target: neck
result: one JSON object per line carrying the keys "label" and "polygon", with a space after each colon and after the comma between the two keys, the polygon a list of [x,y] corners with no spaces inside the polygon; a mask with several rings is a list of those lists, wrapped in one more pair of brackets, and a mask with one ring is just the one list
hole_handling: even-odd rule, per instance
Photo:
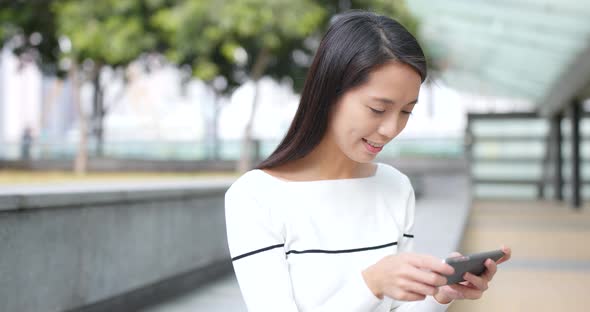
{"label": "neck", "polygon": [[336,144],[325,136],[323,140],[307,155],[294,163],[295,169],[311,179],[315,180],[334,179],[342,179],[363,177],[373,175],[372,168],[374,167],[352,160],[341,151]]}

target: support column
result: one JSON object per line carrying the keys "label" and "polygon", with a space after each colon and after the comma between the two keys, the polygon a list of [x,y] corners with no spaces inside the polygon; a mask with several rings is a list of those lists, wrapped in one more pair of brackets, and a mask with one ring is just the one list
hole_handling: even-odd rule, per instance
{"label": "support column", "polygon": [[571,185],[572,195],[571,202],[572,206],[576,209],[581,209],[581,196],[580,192],[581,188],[580,177],[580,136],[579,127],[581,111],[580,103],[578,100],[574,100],[571,105],[571,171]]}
{"label": "support column", "polygon": [[551,118],[551,129],[553,133],[552,147],[554,156],[554,170],[553,179],[554,199],[558,201],[563,201],[563,173],[562,175],[563,162],[562,151],[561,151],[563,139],[562,138],[562,132],[561,125],[563,118],[562,112],[558,114]]}

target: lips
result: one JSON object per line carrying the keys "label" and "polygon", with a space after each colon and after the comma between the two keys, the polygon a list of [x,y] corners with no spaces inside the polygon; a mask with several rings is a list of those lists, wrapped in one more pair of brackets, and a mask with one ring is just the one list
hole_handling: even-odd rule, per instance
{"label": "lips", "polygon": [[364,138],[363,139],[364,141],[368,143],[372,146],[378,148],[383,146],[386,144],[382,144],[371,141]]}
{"label": "lips", "polygon": [[376,154],[380,152],[383,148],[383,146],[379,147],[375,147],[369,144],[366,139],[363,138],[363,144],[364,144],[366,149],[371,153]]}

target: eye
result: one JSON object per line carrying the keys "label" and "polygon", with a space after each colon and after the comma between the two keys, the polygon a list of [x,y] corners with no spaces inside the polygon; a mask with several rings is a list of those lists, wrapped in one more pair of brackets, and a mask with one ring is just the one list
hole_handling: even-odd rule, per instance
{"label": "eye", "polygon": [[402,111],[402,113],[407,115],[411,115],[413,113],[410,111]]}
{"label": "eye", "polygon": [[376,114],[382,114],[386,111],[375,110],[377,109],[370,108],[372,112],[374,112]]}

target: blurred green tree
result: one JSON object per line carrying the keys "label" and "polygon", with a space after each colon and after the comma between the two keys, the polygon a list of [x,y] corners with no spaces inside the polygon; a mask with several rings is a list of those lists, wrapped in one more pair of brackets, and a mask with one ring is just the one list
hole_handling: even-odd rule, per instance
{"label": "blurred green tree", "polygon": [[[166,54],[169,59],[178,64],[190,65],[195,76],[209,83],[219,93],[230,93],[238,86],[249,80],[254,83],[255,93],[242,144],[240,161],[237,169],[242,172],[250,168],[250,159],[253,153],[251,135],[257,104],[258,90],[258,81],[265,74],[275,78],[296,76],[297,70],[309,65],[304,59],[297,69],[290,61],[295,50],[300,52],[302,59],[309,58],[310,50],[305,48],[304,41],[314,33],[326,18],[326,12],[320,4],[310,0],[291,1],[287,0],[247,0],[199,1],[181,0],[174,6],[160,12],[152,19],[163,33],[171,48]],[[223,87],[215,85],[221,78]],[[300,76],[293,80],[303,80]]]}
{"label": "blurred green tree", "polygon": [[152,20],[157,28],[161,30],[170,48],[165,55],[176,64],[191,66],[194,75],[215,87],[215,82],[222,79],[227,87],[222,89],[216,88],[221,93],[230,93],[236,87],[248,81],[252,81],[256,87],[251,111],[245,130],[237,170],[243,172],[251,168],[253,122],[257,107],[258,81],[262,76],[267,75],[279,80],[288,77],[297,92],[302,87],[306,73],[321,38],[322,31],[327,27],[333,15],[351,9],[363,9],[394,17],[415,34],[417,27],[417,22],[409,13],[403,1],[379,0],[359,0],[353,1],[331,0],[302,0],[298,1],[284,0],[237,0],[203,1],[179,0],[174,5],[157,13]]}
{"label": "blurred green tree", "polygon": [[[57,31],[55,11],[52,6],[58,1],[4,1],[0,3],[0,48],[7,48],[19,58],[22,64],[33,61],[37,63],[41,71],[45,74],[58,77],[53,82],[50,94],[58,94],[63,88],[63,79],[65,75],[70,75],[73,86],[78,86],[77,75],[67,71],[59,65],[62,52]],[[75,159],[74,168],[77,173],[84,173],[86,169],[86,161],[85,132],[81,130],[78,151]],[[80,128],[85,129],[85,119],[81,117],[81,111],[77,87],[73,90],[73,101],[78,113],[78,121]],[[48,102],[54,101],[55,97],[49,96]]]}
{"label": "blurred green tree", "polygon": [[[22,59],[34,59],[45,74],[59,76],[53,89],[59,89],[62,84],[61,78],[67,74],[75,87],[73,91],[74,102],[77,110],[80,134],[80,143],[75,163],[76,171],[82,173],[86,171],[87,155],[87,119],[90,119],[90,129],[97,142],[97,154],[102,156],[103,146],[103,120],[108,111],[103,98],[104,90],[100,76],[103,67],[108,65],[117,68],[125,67],[128,63],[138,58],[142,53],[164,47],[158,45],[158,32],[154,32],[149,19],[160,9],[173,2],[166,0],[127,0],[123,1],[109,0],[100,1],[84,0],[77,1],[73,0],[29,1],[0,2],[0,47],[7,46]],[[84,116],[79,100],[79,85],[86,80],[92,81],[94,88],[93,105],[90,117]]]}
{"label": "blurred green tree", "polygon": [[0,4],[0,47],[6,46],[18,56],[31,59],[37,61],[42,71],[52,73],[58,73],[58,62],[60,55],[60,51],[58,43],[58,38],[56,34],[55,15],[51,9],[52,1],[2,1]]}
{"label": "blurred green tree", "polygon": [[84,64],[90,74],[89,79],[93,82],[94,92],[90,126],[93,136],[96,140],[96,152],[97,156],[103,156],[104,127],[103,122],[109,108],[104,104],[104,87],[100,77],[103,67],[108,65],[116,69],[125,67],[131,62],[135,60],[143,53],[157,50],[158,44],[162,42],[149,20],[171,1],[153,0],[148,1],[140,0],[103,0],[99,1],[87,0],[60,0],[54,2],[53,9],[57,17],[56,22],[58,32],[71,41],[71,50],[64,52],[63,56],[70,59],[75,64]]}

